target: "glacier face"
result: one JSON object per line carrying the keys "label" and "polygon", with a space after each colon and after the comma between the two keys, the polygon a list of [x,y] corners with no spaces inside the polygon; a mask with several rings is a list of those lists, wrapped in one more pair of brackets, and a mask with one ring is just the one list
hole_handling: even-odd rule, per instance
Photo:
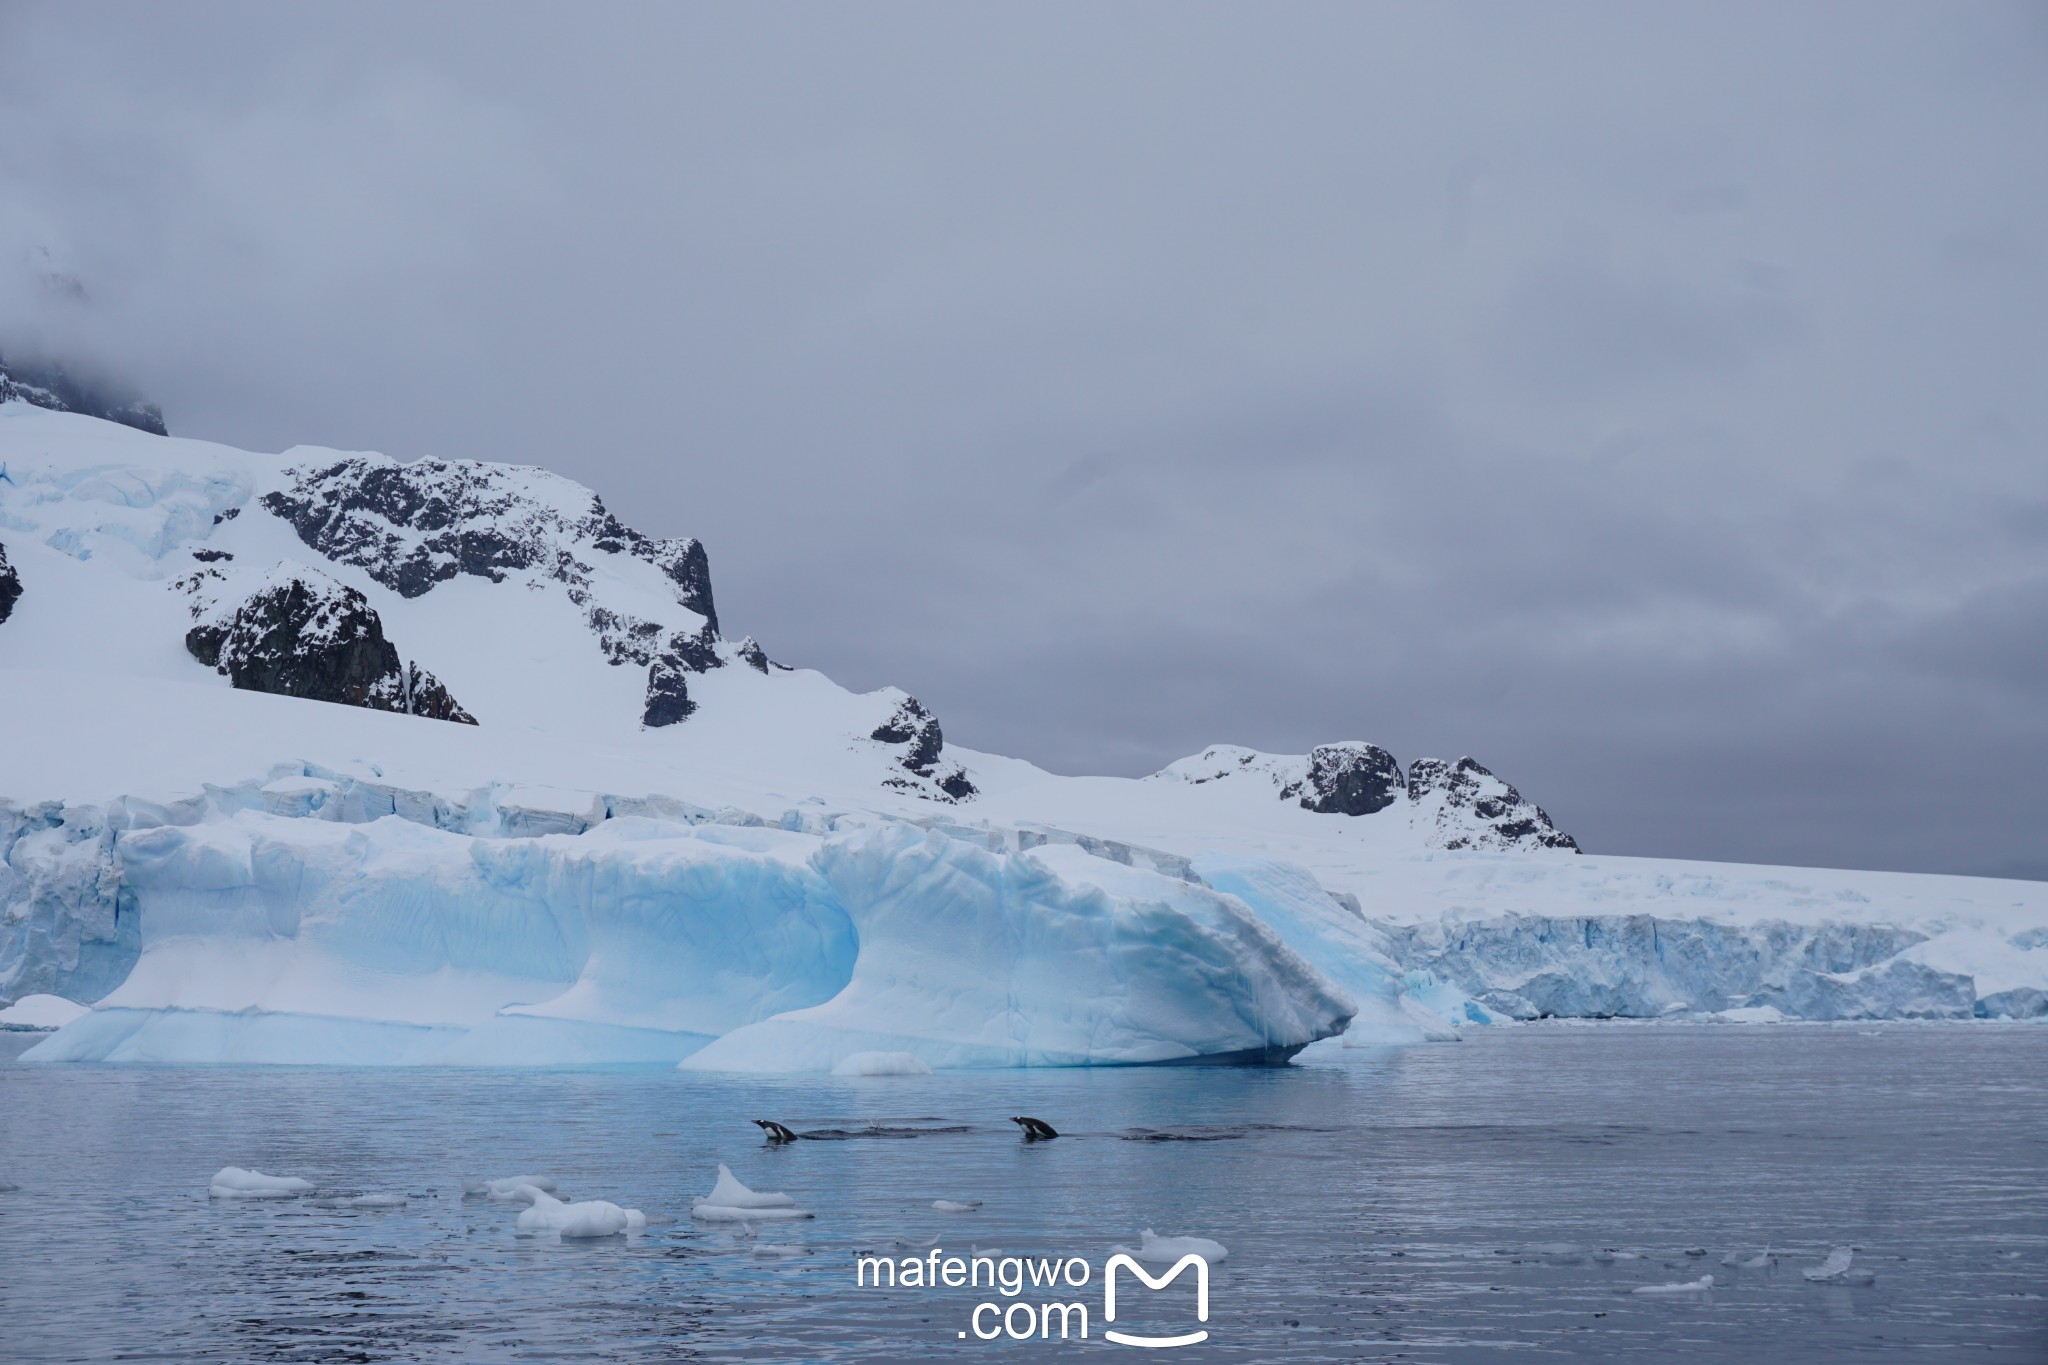
{"label": "glacier face", "polygon": [[856,840],[829,841],[816,863],[854,919],[863,947],[849,986],[829,1002],[735,1030],[688,1060],[690,1068],[829,1073],[843,1059],[861,1053],[907,1053],[937,1068],[1284,1059],[1309,1042],[1342,1032],[1355,1006],[1242,904],[1184,881],[1096,857],[1072,845],[1047,845],[1017,854],[997,853],[939,833],[897,825]]}
{"label": "glacier face", "polygon": [[[1097,1064],[1283,1055],[1344,1028],[1351,1003],[1245,908],[1199,887],[1062,848],[1009,855],[903,823],[803,830],[750,821],[613,815],[605,797],[511,789],[488,821],[420,794],[376,800],[345,780],[314,775],[221,792],[174,812],[101,811],[66,855],[26,869],[44,906],[41,932],[64,926],[101,958],[95,980],[74,968],[61,983],[86,996],[118,975],[92,1011],[32,1049],[31,1060],[507,1064],[680,1061],[739,1070],[831,1070],[858,1053],[901,1052],[940,1067]],[[48,956],[29,935],[10,936],[0,966],[25,981]],[[589,828],[518,834],[541,812],[575,820],[580,803]]]}

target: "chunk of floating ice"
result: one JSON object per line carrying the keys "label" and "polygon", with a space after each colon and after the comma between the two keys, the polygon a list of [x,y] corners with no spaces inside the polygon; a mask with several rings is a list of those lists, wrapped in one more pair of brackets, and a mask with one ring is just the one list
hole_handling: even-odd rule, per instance
{"label": "chunk of floating ice", "polygon": [[1720,1262],[1723,1266],[1746,1270],[1767,1269],[1772,1262],[1767,1248],[1751,1255],[1738,1252],[1731,1252],[1723,1257]]}
{"label": "chunk of floating ice", "polygon": [[809,1212],[796,1209],[793,1197],[783,1193],[759,1192],[750,1189],[732,1175],[728,1167],[721,1163],[718,1168],[718,1179],[710,1195],[692,1202],[692,1219],[708,1222],[741,1222],[774,1219],[799,1219],[813,1216]]}
{"label": "chunk of floating ice", "polygon": [[934,1201],[932,1206],[935,1210],[943,1212],[969,1212],[978,1209],[983,1201],[958,1201],[946,1199],[939,1199]]}
{"label": "chunk of floating ice", "polygon": [[1622,1250],[1608,1248],[1594,1251],[1591,1256],[1594,1261],[1604,1264],[1640,1259],[1639,1253]]}
{"label": "chunk of floating ice", "polygon": [[557,1193],[558,1183],[550,1177],[531,1175],[521,1175],[501,1179],[466,1182],[463,1187],[464,1197],[484,1197],[496,1202],[529,1202],[520,1190],[528,1187],[550,1194]]}
{"label": "chunk of floating ice", "polygon": [[1713,1287],[1714,1278],[1710,1273],[1695,1281],[1676,1283],[1637,1286],[1631,1292],[1636,1295],[1654,1296],[1691,1294],[1709,1291]]}
{"label": "chunk of floating ice", "polygon": [[1703,1257],[1707,1255],[1707,1250],[1703,1247],[1692,1247],[1684,1250],[1683,1255],[1690,1257]]}
{"label": "chunk of floating ice", "polygon": [[628,1209],[600,1200],[566,1203],[535,1187],[527,1186],[531,1196],[530,1205],[517,1216],[517,1231],[525,1236],[551,1231],[565,1238],[596,1238],[644,1230],[648,1221],[640,1210]]}
{"label": "chunk of floating ice", "polygon": [[925,1076],[933,1074],[931,1066],[917,1054],[905,1052],[863,1051],[850,1054],[833,1066],[831,1074],[840,1077]]}
{"label": "chunk of floating ice", "polygon": [[800,1257],[809,1254],[807,1248],[786,1244],[763,1244],[755,1247],[752,1253],[754,1257],[763,1259]]}
{"label": "chunk of floating ice", "polygon": [[1838,1247],[1833,1249],[1821,1264],[1804,1269],[1802,1273],[1806,1280],[1814,1282],[1824,1282],[1840,1280],[1849,1271],[1853,1257],[1853,1249],[1846,1247]]}
{"label": "chunk of floating ice", "polygon": [[1126,1246],[1114,1246],[1111,1251],[1132,1256],[1139,1261],[1147,1263],[1163,1263],[1175,1261],[1189,1254],[1197,1254],[1212,1265],[1227,1258],[1227,1250],[1219,1243],[1209,1239],[1191,1236],[1173,1237],[1159,1237],[1150,1229],[1143,1229],[1141,1236],[1141,1246],[1135,1250]]}
{"label": "chunk of floating ice", "polygon": [[370,1194],[355,1197],[345,1201],[348,1207],[359,1209],[390,1209],[407,1207],[408,1201],[407,1196],[391,1194]]}
{"label": "chunk of floating ice", "polygon": [[795,1206],[795,1199],[786,1193],[754,1191],[739,1181],[724,1163],[718,1165],[718,1178],[711,1193],[697,1203],[726,1208],[747,1209],[790,1208]]}
{"label": "chunk of floating ice", "polygon": [[210,1181],[209,1196],[216,1199],[275,1199],[292,1198],[310,1192],[314,1187],[310,1182],[294,1177],[271,1176],[256,1171],[230,1166],[219,1171]]}

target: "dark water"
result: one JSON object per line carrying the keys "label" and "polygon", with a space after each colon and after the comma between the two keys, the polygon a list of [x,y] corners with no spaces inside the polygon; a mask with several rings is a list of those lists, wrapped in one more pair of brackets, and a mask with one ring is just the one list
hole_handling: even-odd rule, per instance
{"label": "dark water", "polygon": [[[790,1083],[625,1070],[556,1073],[41,1067],[0,1062],[0,1179],[21,1187],[0,1195],[0,1360],[475,1361],[655,1359],[856,1360],[1141,1355],[1102,1340],[1100,1264],[1143,1228],[1215,1238],[1230,1248],[1212,1283],[1211,1341],[1161,1358],[1337,1360],[2048,1360],[2048,1027],[1969,1025],[1881,1028],[1528,1028],[1479,1034],[1462,1045],[1325,1053],[1283,1070],[1118,1070]],[[1061,1345],[961,1339],[987,1289],[855,1289],[851,1253],[895,1241],[1088,1259],[1096,1272],[1087,1289],[1021,1294],[1087,1304],[1091,1338]],[[515,1237],[515,1208],[460,1199],[462,1179],[551,1173],[569,1193],[679,1217],[638,1237],[581,1243]],[[722,1158],[756,1188],[790,1191],[819,1216],[744,1240],[687,1219]],[[207,1201],[207,1177],[228,1163],[306,1177],[327,1190],[411,1194],[400,1212]],[[1124,1281],[1118,1328],[1172,1333],[1196,1327],[1187,1279],[1153,1294]],[[1870,1286],[1809,1285],[1798,1272],[1845,1243],[1877,1278]],[[748,1120],[759,1116],[843,1135],[771,1150]],[[1612,1264],[1535,1253],[1545,1242],[1640,1251]],[[1654,1300],[1627,1291],[1711,1274],[1709,1294]],[[1045,1117],[1066,1135],[1026,1146],[1006,1115]],[[1780,1258],[1770,1271],[1728,1270],[1720,1256],[1769,1246]],[[867,1123],[955,1131],[865,1139]],[[971,1215],[934,1212],[935,1198],[984,1201]]]}

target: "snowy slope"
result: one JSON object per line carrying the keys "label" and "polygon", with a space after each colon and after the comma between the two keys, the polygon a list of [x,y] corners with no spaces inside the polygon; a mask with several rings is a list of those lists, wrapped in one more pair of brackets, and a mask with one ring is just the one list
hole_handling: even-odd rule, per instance
{"label": "snowy slope", "polygon": [[37,1049],[42,1057],[503,1062],[647,1061],[825,1071],[859,1051],[912,1052],[935,1066],[1116,1062],[1280,1054],[1349,1026],[1351,1042],[1415,1041],[1531,1014],[1844,1018],[2048,1013],[2048,897],[2038,883],[1690,864],[1584,854],[1511,786],[1472,761],[1398,760],[1361,741],[1285,757],[1218,745],[1149,779],[1071,778],[946,744],[935,718],[897,689],[858,695],[722,634],[703,546],[624,528],[589,490],[541,470],[301,450],[268,457],[17,404],[0,402],[0,546],[20,588],[0,632],[0,1002],[47,992],[100,1006]]}

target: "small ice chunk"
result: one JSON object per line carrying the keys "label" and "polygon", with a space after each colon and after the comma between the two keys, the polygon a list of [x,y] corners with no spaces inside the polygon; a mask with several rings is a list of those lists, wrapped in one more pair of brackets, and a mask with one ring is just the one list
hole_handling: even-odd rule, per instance
{"label": "small ice chunk", "polygon": [[1772,1261],[1767,1248],[1752,1255],[1733,1251],[1721,1258],[1720,1264],[1727,1267],[1745,1270],[1759,1270],[1768,1268]]}
{"label": "small ice chunk", "polygon": [[754,1257],[763,1259],[800,1257],[809,1254],[806,1248],[788,1244],[762,1244],[756,1246],[752,1253]]}
{"label": "small ice chunk", "polygon": [[642,1211],[622,1208],[607,1201],[597,1200],[567,1203],[535,1187],[527,1186],[531,1204],[518,1215],[517,1230],[522,1236],[552,1231],[564,1238],[597,1238],[644,1230],[647,1220]]}
{"label": "small ice chunk", "polygon": [[1636,1295],[1654,1296],[1691,1294],[1709,1291],[1713,1287],[1714,1278],[1710,1273],[1694,1281],[1674,1283],[1636,1286],[1631,1292]]}
{"label": "small ice chunk", "polygon": [[271,1176],[256,1171],[230,1166],[219,1171],[210,1181],[209,1196],[216,1199],[277,1199],[292,1198],[311,1192],[314,1187],[311,1182],[299,1178]]}
{"label": "small ice chunk", "polygon": [[389,1209],[406,1207],[408,1203],[407,1196],[392,1194],[369,1194],[352,1198],[346,1201],[348,1207],[359,1209]]}
{"label": "small ice chunk", "polygon": [[831,1075],[842,1077],[925,1076],[933,1074],[931,1066],[915,1053],[902,1052],[864,1051],[850,1054],[833,1066]]}
{"label": "small ice chunk", "polygon": [[1814,1282],[1840,1281],[1850,1269],[1853,1257],[1853,1249],[1848,1247],[1835,1247],[1820,1265],[1807,1268],[1802,1273],[1805,1279]]}
{"label": "small ice chunk", "polygon": [[463,1187],[464,1197],[484,1197],[496,1202],[530,1202],[521,1191],[528,1188],[551,1194],[559,1192],[557,1182],[550,1177],[533,1175],[521,1175],[491,1180],[466,1182]]}
{"label": "small ice chunk", "polygon": [[1611,1248],[1597,1250],[1592,1253],[1592,1260],[1604,1264],[1640,1259],[1639,1253]]}
{"label": "small ice chunk", "polygon": [[1227,1259],[1227,1250],[1219,1243],[1209,1239],[1194,1236],[1160,1237],[1150,1228],[1142,1230],[1140,1247],[1135,1250],[1126,1246],[1114,1246],[1113,1252],[1125,1254],[1145,1263],[1166,1263],[1176,1261],[1189,1254],[1199,1255],[1211,1265]]}
{"label": "small ice chunk", "polygon": [[1707,1255],[1707,1250],[1703,1247],[1686,1248],[1682,1254],[1689,1257],[1703,1257]]}
{"label": "small ice chunk", "polygon": [[943,1212],[970,1212],[978,1209],[983,1201],[978,1200],[970,1201],[958,1201],[946,1199],[939,1199],[934,1201],[932,1206],[935,1210]]}
{"label": "small ice chunk", "polygon": [[712,1193],[697,1202],[720,1207],[742,1209],[789,1208],[794,1207],[796,1200],[786,1193],[754,1191],[739,1181],[724,1163],[718,1165],[718,1178]]}

